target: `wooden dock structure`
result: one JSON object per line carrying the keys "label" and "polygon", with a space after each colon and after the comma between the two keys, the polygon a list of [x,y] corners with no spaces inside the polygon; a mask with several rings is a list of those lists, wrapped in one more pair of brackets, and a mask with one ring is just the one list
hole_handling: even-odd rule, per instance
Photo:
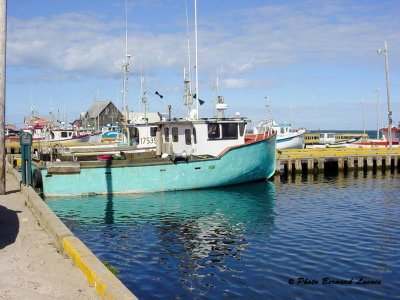
{"label": "wooden dock structure", "polygon": [[400,166],[400,148],[394,148],[390,150],[387,148],[324,148],[322,149],[294,149],[282,150],[277,152],[276,171],[276,175],[288,174],[320,173],[318,172],[333,171],[363,170],[374,169],[395,169],[399,170]]}

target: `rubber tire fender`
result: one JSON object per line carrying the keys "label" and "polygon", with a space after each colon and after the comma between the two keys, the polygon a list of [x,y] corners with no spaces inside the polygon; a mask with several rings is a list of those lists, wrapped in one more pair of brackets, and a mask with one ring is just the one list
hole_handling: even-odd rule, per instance
{"label": "rubber tire fender", "polygon": [[43,183],[42,174],[40,170],[36,169],[34,169],[33,172],[33,177],[32,179],[33,183],[33,187],[42,189],[41,188],[43,187]]}

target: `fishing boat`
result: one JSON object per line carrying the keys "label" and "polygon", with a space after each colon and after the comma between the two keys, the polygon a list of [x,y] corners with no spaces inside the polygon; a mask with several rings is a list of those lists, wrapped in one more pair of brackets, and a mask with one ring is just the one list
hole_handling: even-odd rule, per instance
{"label": "fishing boat", "polygon": [[290,149],[302,149],[306,146],[304,140],[306,129],[301,129],[295,130],[291,128],[291,124],[287,123],[277,123],[271,119],[267,121],[263,121],[253,128],[253,134],[249,134],[247,135],[249,139],[262,135],[266,131],[270,130],[270,128],[277,132],[276,144],[277,150]]}
{"label": "fishing boat", "polygon": [[[37,125],[32,125],[34,126],[29,126],[21,129],[21,131],[31,133],[33,142],[51,142],[58,143],[73,142],[80,143],[89,142],[94,135],[87,133],[81,133],[77,130],[73,129],[67,129],[58,127]],[[11,136],[7,138],[11,141],[16,141],[20,140],[18,136]]]}
{"label": "fishing boat", "polygon": [[271,130],[258,140],[245,140],[246,119],[209,119],[193,120],[182,119],[158,123],[157,131],[158,143],[157,150],[154,156],[141,159],[82,161],[37,162],[34,174],[34,186],[40,189],[45,197],[60,196],[124,193],[143,193],[208,188],[268,179],[275,174],[275,161],[276,133]]}
{"label": "fishing boat", "polygon": [[381,128],[380,131],[382,131],[383,135],[384,136],[379,139],[367,139],[355,144],[360,147],[365,148],[377,147],[380,148],[386,148],[390,146],[389,140],[391,139],[392,142],[392,147],[399,147],[400,145],[400,123],[399,126],[392,126],[391,129],[391,138],[389,136],[388,127]]}
{"label": "fishing boat", "polygon": [[103,126],[101,130],[102,134],[101,141],[108,142],[114,142],[117,140],[118,136],[118,135],[121,131],[118,124],[108,124],[105,126]]}
{"label": "fishing boat", "polygon": [[[396,127],[397,126],[392,126],[391,129],[391,137],[392,145],[399,145],[400,143],[400,124]],[[388,143],[390,138],[389,136],[389,132],[388,127],[385,127],[380,130],[383,132],[384,140]]]}

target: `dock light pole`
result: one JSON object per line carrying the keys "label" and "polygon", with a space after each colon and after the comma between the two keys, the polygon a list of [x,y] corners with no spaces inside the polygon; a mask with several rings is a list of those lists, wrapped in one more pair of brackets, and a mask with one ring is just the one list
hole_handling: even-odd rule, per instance
{"label": "dock light pole", "polygon": [[377,88],[373,91],[376,92],[377,96],[377,139],[379,139],[379,114],[380,98],[379,88]]}
{"label": "dock light pole", "polygon": [[6,71],[6,33],[7,23],[6,19],[7,15],[7,4],[6,0],[0,0],[0,195],[6,195],[6,181],[5,172],[6,168],[5,157],[5,101],[6,95],[5,91]]}
{"label": "dock light pole", "polygon": [[389,71],[389,66],[387,54],[387,42],[385,39],[384,44],[384,48],[378,49],[376,53],[380,54],[384,53],[385,60],[386,80],[387,97],[388,117],[388,133],[389,145],[389,149],[392,150],[392,129],[391,131],[392,123],[392,112],[390,106],[390,90]]}

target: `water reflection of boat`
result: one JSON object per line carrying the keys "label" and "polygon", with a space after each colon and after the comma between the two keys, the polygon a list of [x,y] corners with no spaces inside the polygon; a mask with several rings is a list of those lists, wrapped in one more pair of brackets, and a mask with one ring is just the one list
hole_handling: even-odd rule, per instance
{"label": "water reflection of boat", "polygon": [[[53,210],[62,217],[73,215],[79,222],[86,223],[99,222],[103,215],[105,202],[112,200],[113,204],[112,213],[114,222],[122,224],[126,222],[131,223],[134,219],[143,220],[150,220],[159,219],[159,217],[168,215],[175,220],[182,220],[198,215],[213,215],[217,214],[230,215],[229,219],[236,223],[239,222],[247,222],[249,218],[268,221],[269,215],[265,212],[272,212],[272,209],[275,197],[275,186],[273,182],[264,181],[245,184],[211,189],[182,191],[167,193],[134,194],[124,195],[103,195],[79,197],[46,198],[46,201]],[[91,209],[87,210],[90,205]]]}
{"label": "water reflection of boat", "polygon": [[[102,259],[110,260],[120,271],[119,278],[136,293],[143,280],[155,272],[168,272],[168,278],[173,278],[185,285],[192,285],[201,290],[209,289],[201,282],[206,278],[217,278],[242,271],[240,261],[245,255],[249,255],[251,240],[258,237],[266,239],[275,226],[275,185],[271,182],[258,182],[247,184],[215,189],[134,195],[116,195],[84,197],[57,198],[45,201],[49,205],[70,229]],[[216,273],[210,275],[209,270],[228,272],[220,275]]]}

